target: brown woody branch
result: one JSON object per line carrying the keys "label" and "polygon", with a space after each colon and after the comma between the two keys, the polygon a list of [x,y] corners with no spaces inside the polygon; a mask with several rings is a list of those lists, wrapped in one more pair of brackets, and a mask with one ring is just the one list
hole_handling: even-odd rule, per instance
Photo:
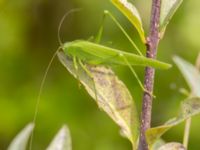
{"label": "brown woody branch", "polygon": [[[161,0],[152,0],[152,9],[151,13],[150,30],[149,36],[147,38],[147,43],[146,45],[147,49],[146,53],[146,57],[154,59],[156,59],[157,52],[157,48],[159,43],[159,28],[160,14]],[[153,96],[146,92],[144,92],[143,99],[142,111],[141,118],[141,127],[140,132],[141,130],[139,145],[139,150],[148,150],[148,146],[146,141],[145,134],[146,130],[151,127],[151,115]],[[145,70],[145,76],[144,87],[151,93],[153,93],[154,83],[155,69],[150,67],[146,67]]]}

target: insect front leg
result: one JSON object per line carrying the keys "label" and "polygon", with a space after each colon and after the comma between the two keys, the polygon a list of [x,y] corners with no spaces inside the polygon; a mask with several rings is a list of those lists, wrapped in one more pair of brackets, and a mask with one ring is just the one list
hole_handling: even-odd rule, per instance
{"label": "insect front leg", "polygon": [[76,73],[76,78],[79,79],[78,74],[78,67],[77,60],[75,56],[73,56],[73,63]]}
{"label": "insect front leg", "polygon": [[79,79],[79,75],[78,71],[79,67],[78,66],[77,59],[74,55],[73,57],[73,64],[75,69],[76,75],[76,77],[78,81],[78,87],[81,88],[81,83],[79,82],[80,80]]}
{"label": "insect front leg", "polygon": [[96,101],[98,102],[97,92],[95,82],[93,76],[87,68],[82,62],[79,58],[78,61],[80,65],[82,68],[86,73],[92,80],[94,89],[95,97]]}
{"label": "insect front leg", "polygon": [[99,30],[95,38],[95,43],[100,43],[102,36],[104,28],[104,24],[106,15],[104,14],[103,16]]}
{"label": "insect front leg", "polygon": [[85,71],[88,76],[92,79],[94,90],[95,98],[97,102],[98,104],[99,102],[99,106],[100,110],[102,105],[106,105],[105,102],[104,102],[99,98],[98,100],[98,95],[96,86],[93,75],[91,73],[88,69],[82,62],[80,59],[78,61],[83,70]]}

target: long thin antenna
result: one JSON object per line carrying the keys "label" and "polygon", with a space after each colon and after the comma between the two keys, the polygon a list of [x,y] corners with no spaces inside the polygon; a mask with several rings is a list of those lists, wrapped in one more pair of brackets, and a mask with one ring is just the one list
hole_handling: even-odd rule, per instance
{"label": "long thin antenna", "polygon": [[[36,104],[35,107],[35,111],[33,119],[32,123],[33,122],[35,125],[37,114],[38,116],[38,111],[41,98],[41,96],[43,89],[46,78],[48,73],[53,61],[54,60],[56,56],[58,51],[59,51],[61,47],[59,47],[53,55],[45,71],[44,75],[42,79],[42,81],[40,85],[39,92],[37,98]],[[32,148],[33,139],[34,135],[34,129],[33,131],[30,138],[30,145],[29,149],[31,150]]]}
{"label": "long thin antenna", "polygon": [[60,22],[58,28],[58,32],[57,37],[60,45],[63,45],[63,43],[61,39],[60,33],[62,25],[65,20],[67,16],[73,13],[77,12],[81,10],[81,8],[75,8],[77,9],[73,9],[65,13]]}
{"label": "long thin antenna", "polygon": [[[33,122],[35,124],[38,113],[40,101],[41,100],[41,96],[44,86],[45,81],[47,77],[47,75],[52,64],[52,63],[56,56],[58,51],[61,49],[63,44],[60,37],[60,33],[62,25],[66,17],[72,13],[82,10],[80,8],[78,9],[73,9],[69,11],[66,13],[65,14],[62,18],[59,24],[58,28],[58,32],[57,37],[58,35],[58,41],[60,45],[60,46],[53,55],[46,69],[40,85],[39,92],[37,98],[35,109],[35,111],[33,119],[32,123]],[[30,143],[29,150],[32,150],[32,147],[34,135],[34,129],[33,131],[30,138]]]}

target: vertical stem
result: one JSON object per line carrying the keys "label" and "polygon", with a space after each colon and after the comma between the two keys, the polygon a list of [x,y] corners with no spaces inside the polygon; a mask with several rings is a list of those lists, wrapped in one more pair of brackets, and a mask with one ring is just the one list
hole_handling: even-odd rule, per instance
{"label": "vertical stem", "polygon": [[[145,133],[148,128],[150,128],[151,124],[151,118],[152,102],[153,98],[152,95],[148,94],[151,93],[153,93],[154,81],[155,69],[150,67],[146,67],[145,70],[145,76],[144,85],[145,89],[149,91],[150,92],[148,93],[146,92],[144,92],[143,99],[142,111],[141,118],[141,127],[140,132],[141,130],[140,137],[139,146],[139,150],[148,150],[148,146],[146,140]],[[148,38],[147,36],[147,41],[146,45],[147,45],[146,57],[154,59],[156,59],[157,52],[157,48],[159,43],[159,30],[160,14],[161,0],[152,0],[151,20],[150,21],[150,32]]]}
{"label": "vertical stem", "polygon": [[[192,118],[188,118],[186,121],[184,132],[183,143],[184,147],[187,149],[189,141],[190,128],[191,126]],[[200,52],[199,54],[196,61],[196,66],[197,70],[200,70]],[[193,90],[191,95],[195,94],[194,93],[194,92]]]}
{"label": "vertical stem", "polygon": [[183,144],[186,149],[187,149],[188,145],[189,138],[190,130],[191,122],[191,118],[188,118],[186,121],[185,127],[184,134]]}

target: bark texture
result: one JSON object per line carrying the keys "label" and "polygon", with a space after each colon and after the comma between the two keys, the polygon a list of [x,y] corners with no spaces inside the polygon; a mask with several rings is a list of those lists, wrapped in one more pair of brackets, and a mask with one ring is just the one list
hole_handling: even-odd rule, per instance
{"label": "bark texture", "polygon": [[[159,43],[159,28],[160,14],[161,0],[152,0],[152,8],[151,13],[150,30],[148,38],[147,36],[147,41],[146,45],[147,49],[146,53],[146,57],[156,59],[157,52],[157,48]],[[145,132],[151,125],[151,119],[152,103],[153,99],[152,95],[151,95],[146,92],[144,92],[143,99],[142,111],[141,118],[141,127],[140,132],[141,130],[139,145],[139,150],[148,150],[148,147],[145,136]],[[154,83],[155,69],[150,67],[146,67],[145,70],[145,74],[144,87],[151,93],[153,93]]]}

